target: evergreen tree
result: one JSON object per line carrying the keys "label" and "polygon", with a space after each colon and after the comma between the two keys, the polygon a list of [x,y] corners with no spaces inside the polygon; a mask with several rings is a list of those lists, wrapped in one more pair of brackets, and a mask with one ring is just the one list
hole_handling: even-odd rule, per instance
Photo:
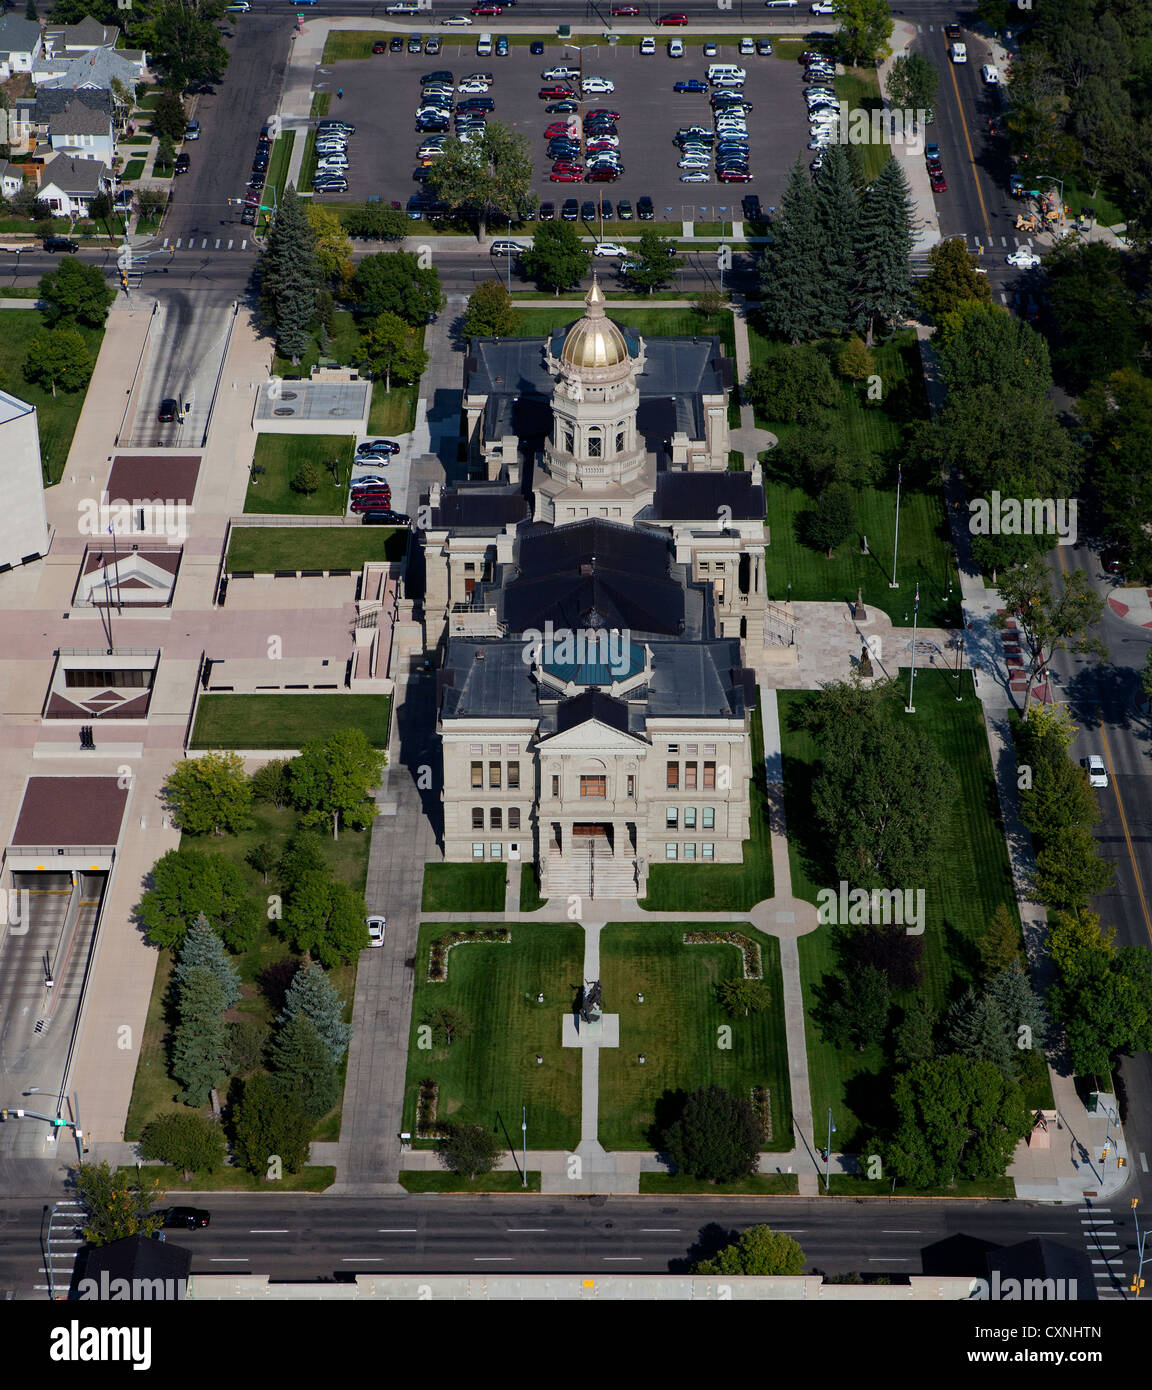
{"label": "evergreen tree", "polygon": [[269,1047],[270,1064],[287,1091],[294,1096],[303,1113],[314,1121],[320,1119],[334,1107],[339,1099],[340,1089],[335,1067],[325,1043],[314,1024],[302,1013],[296,1013],[278,1030]]}
{"label": "evergreen tree", "polygon": [[827,1041],[839,1048],[855,1047],[860,1052],[883,1039],[891,1008],[891,989],[884,972],[871,964],[857,971],[850,983],[839,976],[826,975],[822,981],[823,995],[818,1006],[818,1020]]}
{"label": "evergreen tree", "polygon": [[796,344],[810,341],[819,336],[823,317],[820,281],[824,272],[821,227],[817,210],[816,194],[809,173],[799,158],[794,165],[772,229],[774,241],[767,246],[761,265],[761,314],[766,330]]}
{"label": "evergreen tree", "polygon": [[871,347],[878,325],[892,326],[911,315],[914,303],[909,258],[915,240],[913,203],[907,180],[896,159],[890,156],[870,190],[865,194],[859,216],[856,237],[855,323],[865,330],[866,345]]}
{"label": "evergreen tree", "polygon": [[196,966],[189,971],[181,990],[179,1006],[180,1020],[173,1037],[171,1075],[185,1087],[180,1098],[185,1104],[198,1107],[205,1104],[213,1087],[219,1086],[226,1078],[230,1065],[227,1024],[224,1018],[228,988],[208,966]]}
{"label": "evergreen tree", "polygon": [[263,1176],[268,1172],[272,1160],[278,1159],[286,1172],[295,1173],[308,1162],[311,1125],[293,1096],[278,1079],[258,1071],[244,1083],[242,1095],[236,1110],[234,1131],[236,1160],[249,1172]]}
{"label": "evergreen tree", "polygon": [[978,994],[970,986],[964,995],[950,1008],[946,1025],[948,1051],[972,1060],[991,1062],[1010,1077],[1014,1072],[1015,1063],[1008,1022],[998,1002],[987,993]]}
{"label": "evergreen tree", "polygon": [[234,964],[227,958],[223,943],[203,913],[199,913],[184,937],[173,973],[173,982],[178,1001],[180,995],[193,971],[201,968],[209,970],[219,981],[223,989],[224,1009],[232,1007],[241,997],[240,976]]}
{"label": "evergreen tree", "polygon": [[1011,1046],[1019,1052],[1021,1048],[1021,1027],[1027,1027],[1030,1036],[1024,1039],[1033,1048],[1043,1050],[1048,1039],[1049,1025],[1046,1007],[1033,988],[1027,972],[1021,962],[1017,961],[998,973],[989,984],[987,990],[988,997],[994,1001],[1006,1022]]}
{"label": "evergreen tree", "polygon": [[815,193],[817,216],[820,226],[821,271],[816,286],[820,301],[820,330],[823,335],[838,336],[847,332],[852,318],[853,289],[857,278],[857,241],[858,202],[842,146],[834,145],[824,153],[822,167],[816,176]]}
{"label": "evergreen tree", "polygon": [[332,985],[327,973],[313,960],[303,964],[294,977],[285,997],[285,1005],[279,1021],[283,1026],[299,1013],[313,1024],[326,1047],[333,1063],[338,1063],[347,1050],[352,1034],[352,1027],[342,1020],[346,1004]]}
{"label": "evergreen tree", "polygon": [[984,932],[977,943],[983,977],[988,980],[1020,958],[1020,932],[1008,904],[1002,903],[997,906]]}
{"label": "evergreen tree", "polygon": [[317,292],[322,278],[316,254],[316,233],[309,223],[293,185],[288,185],[282,196],[260,260],[260,299],[265,318],[275,337],[278,351],[297,364],[310,345],[312,324],[316,311]]}
{"label": "evergreen tree", "polygon": [[895,1031],[894,1042],[894,1060],[900,1068],[908,1068],[920,1062],[931,1060],[936,1054],[934,1032],[938,1017],[923,995],[917,995],[906,1010],[903,1019]]}
{"label": "evergreen tree", "polygon": [[845,483],[833,482],[821,493],[813,510],[803,514],[803,530],[806,543],[825,552],[827,558],[832,558],[835,549],[844,542],[856,527],[857,519],[850,491]]}

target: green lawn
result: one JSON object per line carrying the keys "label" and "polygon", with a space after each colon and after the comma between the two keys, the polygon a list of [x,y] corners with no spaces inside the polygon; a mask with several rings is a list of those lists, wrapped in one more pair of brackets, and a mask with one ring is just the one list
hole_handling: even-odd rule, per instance
{"label": "green lawn", "polygon": [[[278,137],[273,146],[261,202],[270,207],[274,205],[273,192],[277,197],[283,193],[286,183],[286,178],[295,139],[296,131],[288,131]],[[265,230],[271,219],[271,213],[259,214],[256,231]]]}
{"label": "green lawn", "polygon": [[144,159],[132,159],[125,167],[123,175],[124,180],[129,181],[133,181],[139,179],[143,174],[146,162]]}
{"label": "green lawn", "polygon": [[[345,512],[355,448],[355,435],[286,435],[263,433],[258,436],[244,509],[248,513],[338,516]],[[291,478],[305,461],[317,464],[323,476],[319,488],[310,495],[291,489]],[[330,465],[335,460],[339,482],[333,481]]]}
{"label": "green lawn", "polygon": [[377,694],[314,693],[284,694],[236,694],[220,693],[202,695],[190,744],[193,749],[262,749],[299,748],[309,740],[326,738],[333,732],[348,727],[359,727],[375,747],[387,746],[391,697]]}
{"label": "green lawn", "polygon": [[420,388],[419,382],[396,386],[386,392],[380,382],[374,382],[368,424],[369,433],[393,437],[410,432],[415,427]]}
{"label": "green lawn", "polygon": [[646,896],[639,905],[647,911],[671,911],[748,910],[757,903],[773,896],[774,889],[761,722],[757,710],[751,716],[753,777],[750,786],[750,838],[743,842],[743,862],[739,864],[652,864],[649,870]]}
{"label": "green lawn", "polygon": [[[526,1106],[530,1148],[574,1149],[580,1132],[580,1050],[561,1047],[562,1016],[571,1007],[582,978],[583,932],[574,926],[512,924],[510,944],[481,943],[457,947],[450,955],[447,982],[431,983],[426,980],[431,940],[457,928],[450,924],[425,923],[421,927],[416,955],[415,986],[403,1125],[404,1131],[416,1132],[416,1094],[420,1081],[430,1078],[439,1084],[438,1119],[489,1125],[502,1133],[509,1148],[519,1150],[522,1107]],[[454,1008],[466,1018],[470,1032],[450,1045],[421,1049],[420,1023],[429,1008],[442,1004]],[[536,1003],[541,991],[546,1003]]]}
{"label": "green lawn", "polygon": [[[870,111],[883,109],[883,102],[880,95],[878,77],[875,70],[854,69],[834,79],[835,88],[844,110],[851,111],[858,108]],[[865,176],[869,181],[876,178],[892,153],[886,140],[875,142],[870,141],[862,147]]]}
{"label": "green lawn", "polygon": [[[915,695],[916,718],[958,775],[958,794],[947,836],[948,856],[939,878],[924,882],[926,897],[922,995],[940,1011],[975,978],[975,943],[1000,902],[1016,907],[981,711],[968,672],[960,678],[964,699],[957,704],[953,677],[928,667],[918,672]],[[884,1114],[893,1082],[878,1044],[862,1053],[841,1051],[826,1043],[812,1020],[808,1020],[807,1045],[813,1114],[822,1118],[832,1106],[837,1148],[851,1153]],[[812,696],[805,692],[778,692],[784,754],[783,767],[793,893],[815,903],[817,887],[834,885],[837,877],[827,864],[825,838],[811,815],[812,787],[817,749],[809,733],[794,726],[797,713]],[[837,965],[828,927],[821,927],[799,940],[800,966],[807,1008],[812,1008],[814,986]],[[1038,1105],[1049,1091],[1045,1077],[1033,1080],[1028,1092]],[[900,688],[907,689],[908,669],[899,672]],[[897,995],[900,1006],[911,1001]]]}
{"label": "green lawn", "polygon": [[[378,41],[389,42],[392,36],[390,32],[361,30],[347,30],[343,31],[330,32],[326,41],[321,60],[322,65],[347,60],[362,60],[373,56],[372,51],[373,44]],[[378,58],[382,66],[387,60],[387,56]]]}
{"label": "green lawn", "polygon": [[314,92],[310,112],[310,119],[322,119],[328,115],[332,94],[328,92]]}
{"label": "green lawn", "polygon": [[[148,1164],[142,1170],[147,1179],[158,1178],[168,1195],[178,1200],[182,1192],[251,1191],[322,1192],[335,1182],[336,1168],[331,1166],[307,1166],[296,1174],[285,1173],[283,1177],[273,1183],[235,1167],[225,1167],[209,1174],[195,1175],[190,1182],[184,1182],[181,1170],[157,1164]],[[133,1178],[136,1173],[136,1167],[117,1170]]]}
{"label": "green lawn", "polygon": [[[86,392],[82,390],[72,393],[61,392],[54,398],[51,390],[27,381],[22,373],[29,341],[46,327],[40,310],[31,308],[4,310],[0,319],[4,331],[0,336],[0,381],[9,392],[37,409],[42,467],[45,481],[49,485],[60,481]],[[104,332],[103,328],[79,327],[93,361],[98,357]]]}
{"label": "green lawn", "polygon": [[[896,1188],[896,1196],[907,1196],[913,1191],[916,1197],[938,1197],[958,1199],[974,1199],[1011,1200],[1015,1198],[1015,1187],[1013,1178],[1007,1176],[1000,1178],[981,1181],[961,1181],[948,1188],[935,1187],[918,1189]],[[829,1195],[836,1197],[876,1197],[887,1199],[893,1195],[891,1178],[873,1180],[857,1175],[832,1172]],[[823,1171],[820,1180],[820,1195],[825,1193]]]}
{"label": "green lawn", "polygon": [[702,1195],[755,1195],[760,1196],[798,1194],[798,1175],[794,1173],[756,1174],[736,1183],[716,1184],[682,1175],[658,1173],[640,1173],[640,1194],[661,1196]]}
{"label": "green lawn", "polygon": [[318,157],[315,149],[316,130],[309,130],[306,135],[303,156],[297,182],[298,189],[310,190],[315,172]]}
{"label": "green lawn", "polygon": [[447,1171],[402,1170],[399,1175],[400,1184],[410,1193],[504,1193],[539,1192],[541,1188],[541,1176],[539,1172],[528,1170],[526,1186],[519,1171],[496,1171],[481,1176],[473,1180],[465,1179]]}
{"label": "green lawn", "polygon": [[409,531],[377,527],[359,528],[233,528],[231,532],[226,564],[227,572],[272,573],[280,569],[317,570],[360,569],[365,561],[398,561],[406,554]]}
{"label": "green lawn", "polygon": [[[758,1084],[769,1087],[774,1134],[766,1149],[786,1152],[793,1147],[789,1079],[778,942],[747,927],[716,924],[719,929],[744,931],[760,943],[765,980],[772,992],[772,1004],[764,1014],[731,1020],[714,997],[717,983],[741,973],[741,955],[734,945],[684,944],[684,930],[702,930],[701,923],[609,924],[601,936],[601,972],[605,1012],[620,1015],[620,1047],[600,1052],[600,1140],[606,1149],[643,1149],[657,1147],[652,1129],[658,1103],[664,1094],[716,1083],[745,1096]],[[731,1048],[723,1047],[722,1025],[731,1027]],[[637,992],[644,993],[645,1003],[637,1003]]]}
{"label": "green lawn", "polygon": [[422,896],[422,912],[503,912],[505,900],[506,868],[504,863],[426,863]]}
{"label": "green lawn", "polygon": [[[731,313],[726,310],[715,316],[702,316],[689,309],[614,309],[610,317],[622,326],[631,327],[645,337],[687,337],[713,335],[722,338],[726,355],[735,358],[734,331]],[[552,331],[566,326],[581,316],[579,304],[559,302],[555,308],[519,308],[525,324],[521,335],[528,337],[544,337]]]}

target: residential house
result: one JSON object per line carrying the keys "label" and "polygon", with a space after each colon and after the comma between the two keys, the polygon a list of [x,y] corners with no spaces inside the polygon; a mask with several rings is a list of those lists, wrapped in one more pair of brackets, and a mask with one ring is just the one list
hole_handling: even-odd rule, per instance
{"label": "residential house", "polygon": [[107,91],[82,88],[74,91],[45,88],[38,90],[36,97],[17,98],[11,113],[13,146],[22,149],[30,146],[41,159],[50,157],[52,150],[49,140],[49,126],[52,118],[79,104],[107,113],[111,123],[113,106],[111,94]]}
{"label": "residential house", "polygon": [[37,196],[57,213],[74,217],[85,215],[92,198],[109,187],[109,170],[101,160],[90,158],[78,158],[68,154],[58,154],[45,166]]}
{"label": "residential house", "polygon": [[120,51],[101,47],[81,56],[42,56],[35,64],[33,76],[38,88],[53,88],[77,90],[83,88],[110,90],[114,78],[130,89],[144,81],[146,70],[143,52],[137,51],[134,57]]}
{"label": "residential house", "polygon": [[17,73],[32,71],[34,63],[42,51],[42,41],[39,22],[24,19],[13,10],[0,16],[0,80],[6,79]]}
{"label": "residential house", "polygon": [[82,102],[70,101],[63,111],[56,113],[50,118],[48,128],[49,142],[53,152],[64,152],[85,160],[99,160],[110,168],[113,163],[115,139],[113,121],[109,111],[95,108]]}
{"label": "residential house", "polygon": [[11,198],[18,192],[24,182],[23,173],[20,167],[11,164],[6,160],[0,159],[0,197]]}
{"label": "residential house", "polygon": [[97,48],[114,48],[122,35],[118,27],[104,25],[90,14],[76,25],[58,24],[49,21],[44,24],[43,41],[46,52],[71,56],[87,53]]}

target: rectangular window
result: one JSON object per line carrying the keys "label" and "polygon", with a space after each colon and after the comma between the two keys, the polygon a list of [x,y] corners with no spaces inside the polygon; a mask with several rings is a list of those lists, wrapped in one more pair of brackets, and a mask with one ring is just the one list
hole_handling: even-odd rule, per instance
{"label": "rectangular window", "polygon": [[519,789],[520,785],[520,767],[518,762],[509,762],[507,766],[507,785],[509,789]]}
{"label": "rectangular window", "polygon": [[586,776],[582,775],[580,779],[580,797],[602,798],[606,796],[606,776]]}
{"label": "rectangular window", "polygon": [[493,860],[498,860],[502,859],[502,844],[498,842],[496,843],[491,843],[489,847],[490,853],[489,857]]}
{"label": "rectangular window", "polygon": [[667,842],[665,848],[665,856],[667,860],[676,860],[678,857],[678,846],[676,842]]}
{"label": "rectangular window", "polygon": [[473,859],[483,860],[485,856],[484,853],[484,842],[473,842],[472,847],[472,855]]}
{"label": "rectangular window", "polygon": [[483,788],[483,763],[478,761],[471,762],[471,784],[472,788]]}
{"label": "rectangular window", "polygon": [[560,793],[560,778],[557,774],[552,777],[552,796],[559,799]]}
{"label": "rectangular window", "polygon": [[521,827],[521,812],[519,807],[511,807],[508,813],[508,828],[512,831],[519,831]]}
{"label": "rectangular window", "polygon": [[627,796],[632,799],[635,795],[635,779],[633,775],[627,775]]}
{"label": "rectangular window", "polygon": [[714,843],[704,843],[702,846],[702,859],[711,860],[714,858]]}
{"label": "rectangular window", "polygon": [[666,787],[669,789],[677,789],[679,786],[679,764],[676,762],[667,762],[667,774]]}
{"label": "rectangular window", "polygon": [[686,756],[694,758],[698,755],[698,745],[694,744],[690,744],[686,746]]}
{"label": "rectangular window", "polygon": [[713,744],[712,745],[704,744],[704,753],[705,757],[715,757],[717,752],[717,745]]}
{"label": "rectangular window", "polygon": [[705,830],[714,828],[715,807],[703,807],[702,814],[702,826]]}
{"label": "rectangular window", "polygon": [[473,562],[464,562],[464,573],[474,573],[476,568],[475,563]]}
{"label": "rectangular window", "polygon": [[625,435],[623,431],[619,431],[616,435],[615,449],[617,454],[622,453],[625,448]]}
{"label": "rectangular window", "polygon": [[685,790],[693,790],[697,789],[697,776],[698,770],[696,762],[685,763]]}
{"label": "rectangular window", "polygon": [[703,573],[709,573],[711,568],[710,562],[701,561],[699,566],[700,572]]}
{"label": "rectangular window", "polygon": [[715,789],[716,782],[715,779],[716,766],[715,762],[705,761],[703,768],[703,780],[702,785],[703,789]]}
{"label": "rectangular window", "polygon": [[496,789],[501,788],[502,782],[502,770],[500,762],[493,761],[489,763],[489,787]]}
{"label": "rectangular window", "polygon": [[500,744],[490,744],[488,750],[490,756],[498,756],[501,754],[502,748]]}
{"label": "rectangular window", "polygon": [[696,820],[697,812],[695,807],[686,807],[684,810],[684,825],[686,829],[694,829],[696,825]]}
{"label": "rectangular window", "polygon": [[696,844],[693,842],[686,842],[684,845],[684,860],[694,860],[696,857]]}
{"label": "rectangular window", "polygon": [[679,744],[669,744],[667,750],[670,755],[679,755]]}
{"label": "rectangular window", "polygon": [[472,810],[472,829],[484,829],[484,811],[482,807],[474,807]]}
{"label": "rectangular window", "polygon": [[490,829],[495,830],[503,830],[503,812],[502,808],[492,808],[490,811]]}
{"label": "rectangular window", "polygon": [[671,806],[666,808],[666,825],[669,827],[676,827],[678,824],[678,807]]}
{"label": "rectangular window", "polygon": [[480,757],[483,753],[483,744],[472,744],[470,747],[470,753],[472,757]]}

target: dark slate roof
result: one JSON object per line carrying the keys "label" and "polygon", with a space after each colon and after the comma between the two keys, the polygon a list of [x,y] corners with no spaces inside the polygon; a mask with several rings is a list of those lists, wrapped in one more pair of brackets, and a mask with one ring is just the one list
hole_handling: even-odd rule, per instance
{"label": "dark slate roof", "polygon": [[518,488],[462,487],[442,490],[440,505],[431,511],[430,528],[449,527],[457,531],[466,531],[473,528],[491,531],[526,520],[530,515],[530,508],[526,499]]}
{"label": "dark slate roof", "polygon": [[47,125],[52,118],[77,103],[111,115],[112,109],[112,99],[110,91],[90,88],[60,88],[40,87],[31,108],[30,120],[39,125]]}
{"label": "dark slate roof", "polygon": [[494,640],[484,641],[449,639],[439,683],[441,716],[446,718],[495,717],[536,717],[539,713],[535,684],[529,666],[523,661],[524,643]]}
{"label": "dark slate roof", "polygon": [[191,1270],[192,1252],[166,1239],[162,1241],[141,1235],[134,1235],[86,1252],[83,1277],[100,1281],[102,1271],[106,1272],[108,1280],[187,1280]]}
{"label": "dark slate roof", "polygon": [[733,520],[763,520],[765,513],[765,497],[763,486],[754,486],[750,472],[700,472],[666,471],[659,474],[654,502],[650,510],[651,519],[663,521],[717,520],[721,507],[728,507]]}
{"label": "dark slate roof", "polygon": [[83,103],[72,102],[69,109],[56,112],[49,119],[49,132],[52,137],[89,134],[111,136],[112,132],[112,121],[108,112]]}
{"label": "dark slate roof", "polygon": [[740,717],[746,708],[745,688],[740,662],[740,640],[732,638],[706,643],[675,643],[661,644],[649,686],[649,714],[656,718],[677,716],[690,712],[702,717]]}
{"label": "dark slate roof", "polygon": [[578,726],[593,719],[622,732],[629,732],[629,718],[627,704],[595,688],[563,701],[557,710],[556,727],[558,733]]}

